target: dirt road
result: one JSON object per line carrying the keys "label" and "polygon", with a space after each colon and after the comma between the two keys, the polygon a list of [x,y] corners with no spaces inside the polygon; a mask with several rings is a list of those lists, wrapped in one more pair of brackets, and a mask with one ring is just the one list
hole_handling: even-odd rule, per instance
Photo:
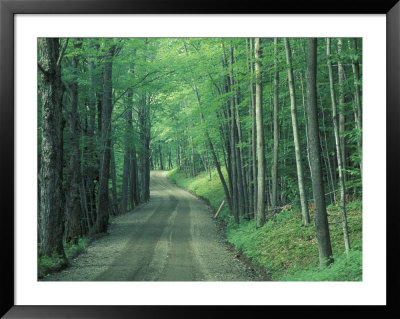
{"label": "dirt road", "polygon": [[116,217],[110,226],[108,235],[96,241],[89,246],[86,251],[73,260],[70,267],[61,272],[47,276],[44,280],[57,281],[246,281],[263,280],[252,267],[239,260],[233,251],[228,248],[223,235],[217,226],[207,205],[188,192],[177,187],[168,180],[164,171],[152,171],[151,176],[151,198],[149,202],[137,207],[134,211]]}

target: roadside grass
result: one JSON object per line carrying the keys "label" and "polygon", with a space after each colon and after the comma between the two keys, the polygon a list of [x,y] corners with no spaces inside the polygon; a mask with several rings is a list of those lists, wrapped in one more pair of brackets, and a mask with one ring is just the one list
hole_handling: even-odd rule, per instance
{"label": "roadside grass", "polygon": [[[362,200],[353,200],[347,204],[348,226],[352,248],[346,255],[344,247],[340,210],[336,204],[328,206],[331,241],[335,262],[328,267],[323,268],[319,267],[318,253],[315,226],[303,227],[301,220],[301,213],[298,209],[289,207],[275,215],[274,219],[267,221],[263,227],[256,229],[254,221],[242,219],[239,225],[235,224],[226,205],[218,217],[226,222],[226,233],[228,241],[237,249],[241,251],[256,264],[265,267],[272,279],[278,281],[362,281]],[[216,171],[212,172],[211,181],[206,173],[201,173],[194,178],[186,177],[185,174],[174,169],[167,174],[168,178],[180,187],[184,188],[207,200],[215,211],[224,198],[223,189]],[[314,209],[310,205],[310,213],[313,226],[314,222]]]}
{"label": "roadside grass", "polygon": [[68,265],[68,260],[75,257],[79,254],[88,246],[90,242],[89,238],[83,237],[79,238],[77,244],[63,242],[64,250],[67,260],[66,260],[60,256],[55,254],[51,256],[42,256],[38,258],[38,278],[42,278],[51,273],[62,270],[64,268]]}
{"label": "roadside grass", "polygon": [[[211,180],[210,179],[210,175],[205,172],[202,172],[194,178],[186,177],[184,173],[177,170],[178,169],[173,169],[167,173],[167,177],[175,184],[180,187],[188,190],[207,201],[214,210],[218,209],[220,205],[225,198],[225,196],[223,188],[216,170],[212,171]],[[226,202],[220,213],[218,217],[225,221],[229,221],[230,211]],[[227,173],[225,168],[222,168],[223,174],[227,180]]]}

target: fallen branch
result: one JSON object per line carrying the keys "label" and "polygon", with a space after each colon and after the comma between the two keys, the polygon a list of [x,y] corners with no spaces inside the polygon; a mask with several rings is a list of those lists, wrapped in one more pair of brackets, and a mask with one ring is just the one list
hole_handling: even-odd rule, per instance
{"label": "fallen branch", "polygon": [[214,217],[215,218],[217,218],[218,215],[222,209],[223,205],[224,205],[225,201],[223,200],[219,208]]}

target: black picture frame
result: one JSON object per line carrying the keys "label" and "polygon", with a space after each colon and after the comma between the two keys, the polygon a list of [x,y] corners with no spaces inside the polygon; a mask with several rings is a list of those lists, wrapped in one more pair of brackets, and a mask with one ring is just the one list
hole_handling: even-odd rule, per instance
{"label": "black picture frame", "polygon": [[[260,3],[245,2],[240,4],[226,2],[208,1],[194,2],[178,0],[165,1],[161,0],[46,0],[0,0],[0,179],[2,188],[0,193],[1,229],[1,283],[0,314],[6,318],[124,318],[205,317],[213,316],[224,317],[235,315],[244,317],[256,310],[265,311],[264,316],[292,314],[298,317],[309,316],[324,310],[329,315],[345,317],[353,317],[365,314],[387,318],[399,315],[396,303],[396,292],[399,280],[395,273],[394,259],[398,253],[398,240],[394,235],[398,220],[396,196],[399,176],[397,167],[399,162],[400,104],[400,67],[399,63],[400,51],[400,3],[396,0],[342,0],[280,1]],[[14,167],[14,14],[38,14],[147,14],[238,14],[282,14],[386,14],[387,22],[386,36],[387,40],[387,136],[386,140],[387,150],[386,156],[387,180],[387,305],[375,307],[351,307],[345,306],[315,307],[311,310],[307,307],[292,306],[288,307],[274,307],[244,306],[236,307],[214,306],[15,306],[14,300]]]}

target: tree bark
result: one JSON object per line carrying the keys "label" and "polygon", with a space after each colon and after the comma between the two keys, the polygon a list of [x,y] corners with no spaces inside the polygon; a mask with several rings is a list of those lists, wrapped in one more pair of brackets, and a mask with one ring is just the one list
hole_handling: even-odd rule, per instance
{"label": "tree bark", "polygon": [[344,68],[342,62],[341,54],[342,50],[342,39],[338,37],[338,57],[339,55],[338,63],[339,97],[339,126],[340,148],[340,152],[342,159],[344,179],[346,181],[347,179],[345,169],[346,171],[346,156],[345,139],[344,135],[345,129],[345,107],[344,84],[344,76],[345,78]]}
{"label": "tree bark", "polygon": [[[67,182],[66,207],[66,241],[68,242],[72,241],[76,245],[79,237],[83,236],[84,231],[82,227],[83,217],[83,213],[80,201],[80,185],[81,181],[80,170],[80,131],[78,127],[79,118],[78,109],[78,95],[79,55],[75,54],[72,59],[73,76],[69,85],[70,89],[70,100],[71,102],[69,116],[69,129],[71,138],[70,139],[71,148],[69,165],[67,173]],[[82,45],[79,40],[74,40],[74,50],[79,49]]]}
{"label": "tree bark", "polygon": [[313,196],[314,200],[316,235],[318,243],[319,259],[321,265],[326,266],[333,262],[328,222],[326,208],[324,187],[322,173],[319,134],[318,116],[317,103],[316,86],[317,50],[317,38],[309,38],[308,41],[307,66],[307,89],[308,112],[307,111],[308,121],[310,150]]}
{"label": "tree bark", "polygon": [[99,185],[98,190],[98,203],[97,212],[96,229],[97,233],[103,233],[107,231],[108,221],[111,207],[109,201],[109,191],[108,186],[110,169],[111,145],[111,125],[112,103],[112,60],[116,46],[113,44],[106,54],[105,58],[104,67],[103,90],[101,133],[100,171]]}
{"label": "tree bark", "polygon": [[264,151],[264,142],[263,121],[262,98],[262,80],[261,63],[260,61],[262,52],[260,46],[261,42],[261,38],[255,38],[255,57],[256,61],[255,63],[256,85],[256,116],[257,138],[257,149],[258,171],[258,175],[257,179],[258,183],[257,192],[257,205],[256,222],[256,226],[259,227],[263,226],[265,221],[265,189],[264,172],[265,168]]}
{"label": "tree bark", "polygon": [[[88,101],[89,111],[87,129],[87,134],[88,140],[86,152],[87,164],[85,175],[86,187],[89,199],[88,203],[88,207],[90,218],[90,224],[91,228],[94,224],[96,219],[96,194],[94,181],[98,175],[98,171],[95,141],[96,112],[96,102],[95,71],[95,66],[94,59],[91,55],[88,62],[89,84],[89,96]],[[90,41],[89,48],[93,48],[93,45]]]}
{"label": "tree bark", "polygon": [[[239,223],[239,214],[238,191],[237,171],[236,158],[236,139],[234,103],[234,99],[232,94],[229,99],[229,105],[227,108],[227,112],[229,132],[229,143],[230,149],[229,155],[230,161],[231,183],[231,189],[232,209],[232,213],[237,224]],[[230,93],[230,75],[225,80],[225,91]],[[226,68],[227,66],[224,47],[222,47],[223,57],[223,67]]]}
{"label": "tree bark", "polygon": [[248,61],[248,71],[250,75],[249,82],[250,99],[249,108],[249,116],[251,119],[251,125],[249,129],[249,152],[248,178],[249,196],[249,213],[250,217],[254,217],[255,197],[255,186],[254,188],[255,180],[255,169],[256,165],[255,156],[255,126],[254,115],[255,111],[254,106],[254,95],[253,78],[252,45],[252,39],[246,39],[246,47],[248,47],[248,53],[247,51]]}
{"label": "tree bark", "polygon": [[296,102],[294,80],[291,58],[291,52],[289,40],[285,38],[286,57],[288,68],[288,76],[290,99],[292,124],[294,141],[297,172],[298,179],[298,183],[300,198],[302,213],[302,217],[303,225],[308,226],[310,223],[310,218],[308,210],[307,200],[304,183],[304,177],[302,159],[301,149],[298,130],[297,112],[296,107]]}
{"label": "tree bark", "polygon": [[59,42],[59,38],[39,38],[39,47],[41,51],[40,69],[42,70],[41,75],[42,125],[42,143],[40,179],[40,189],[41,193],[40,200],[40,237],[41,241],[40,245],[39,254],[44,255],[51,256],[55,254],[65,257],[62,240],[64,228],[62,205],[63,200],[62,185],[62,133],[62,100],[61,77],[61,63],[57,63],[60,57]]}
{"label": "tree bark", "polygon": [[276,208],[278,195],[277,193],[278,177],[278,161],[279,139],[278,114],[279,98],[279,78],[278,57],[277,59],[278,52],[277,48],[278,44],[278,39],[274,37],[274,66],[275,70],[274,75],[274,92],[273,115],[273,137],[274,141],[273,150],[273,160],[271,172],[272,182],[272,192],[271,201],[272,215],[275,211],[273,210]]}
{"label": "tree bark", "polygon": [[[257,170],[258,166],[257,159],[257,153],[256,149],[257,145],[257,140],[256,117],[256,107],[255,96],[254,94],[255,90],[253,81],[254,75],[254,64],[251,60],[250,66],[251,74],[250,90],[252,105],[252,115],[251,113],[252,121],[252,151],[253,169],[252,167],[253,173],[253,212],[254,216],[256,215],[255,213],[257,206],[257,201],[258,189],[257,191],[258,183],[257,178],[258,174]],[[254,39],[250,38],[250,56],[253,57],[253,47],[252,43],[254,43]]]}
{"label": "tree bark", "polygon": [[362,156],[362,117],[361,96],[360,79],[360,75],[358,57],[358,52],[357,39],[355,38],[353,39],[354,49],[354,54],[356,57],[356,59],[352,58],[352,66],[354,81],[354,90],[355,88],[354,96],[356,107],[356,116],[355,118],[358,130],[359,130],[359,141],[358,141],[360,156],[360,163],[361,179],[362,177],[362,161],[363,163]]}
{"label": "tree bark", "polygon": [[130,187],[130,195],[131,209],[132,209],[140,203],[140,191],[139,178],[137,160],[135,143],[133,141],[132,145],[131,156],[131,163],[130,168],[131,166]]}
{"label": "tree bark", "polygon": [[239,138],[240,130],[238,116],[236,98],[237,100],[237,93],[235,87],[235,83],[233,73],[233,62],[234,64],[233,55],[233,48],[230,43],[229,49],[230,57],[229,61],[230,71],[229,70],[230,90],[232,94],[231,97],[231,117],[232,121],[231,124],[233,132],[235,159],[236,170],[237,184],[237,188],[238,206],[237,208],[239,217],[245,215],[245,205],[243,184],[242,167],[242,163],[241,158],[240,149],[236,144],[241,142]]}
{"label": "tree bark", "polygon": [[150,117],[149,106],[147,102],[147,92],[141,97],[141,101],[139,107],[139,120],[140,140],[142,143],[140,150],[141,156],[140,155],[141,165],[141,194],[142,192],[141,200],[145,202],[149,201],[150,195],[149,185],[150,179],[150,142],[150,122],[149,115]]}
{"label": "tree bark", "polygon": [[[341,146],[341,142],[339,134],[339,129],[337,121],[337,112],[335,92],[334,88],[332,66],[330,58],[331,52],[331,45],[330,38],[327,38],[327,56],[330,87],[332,109],[332,113],[334,130],[336,150],[338,155],[340,154]],[[345,248],[347,252],[350,250],[350,242],[348,230],[346,209],[345,196],[345,184],[343,170],[343,165],[341,156],[337,156],[338,168],[339,172],[340,190],[340,203],[342,222],[342,227],[344,238]]]}
{"label": "tree bark", "polygon": [[116,169],[114,149],[113,145],[112,144],[110,149],[111,155],[111,165],[110,169],[112,184],[112,202],[111,207],[112,205],[112,211],[113,215],[117,215],[119,213],[118,208],[118,198],[117,194]]}
{"label": "tree bark", "polygon": [[129,175],[131,167],[132,138],[132,97],[133,93],[131,88],[129,88],[127,94],[126,102],[127,104],[125,114],[125,134],[124,141],[125,139],[124,158],[123,174],[122,185],[122,192],[121,197],[122,195],[121,206],[121,213],[127,212],[128,200]]}

